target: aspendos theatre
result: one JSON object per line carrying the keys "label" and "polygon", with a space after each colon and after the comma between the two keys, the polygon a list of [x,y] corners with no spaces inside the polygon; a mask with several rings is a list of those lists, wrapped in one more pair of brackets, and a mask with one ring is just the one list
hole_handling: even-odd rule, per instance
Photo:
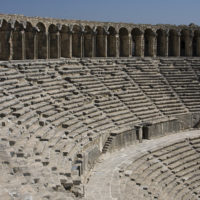
{"label": "aspendos theatre", "polygon": [[83,21],[33,17],[27,17],[20,15],[6,15],[0,14],[0,21],[0,164],[0,200],[73,200],[77,199],[90,200],[196,200],[200,199],[200,26],[193,24],[187,25],[154,25]]}

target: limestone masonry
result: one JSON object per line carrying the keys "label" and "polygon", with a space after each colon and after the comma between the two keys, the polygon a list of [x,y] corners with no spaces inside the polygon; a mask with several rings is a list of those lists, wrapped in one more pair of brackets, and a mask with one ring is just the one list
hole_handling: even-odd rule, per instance
{"label": "limestone masonry", "polygon": [[75,199],[92,200],[144,200],[157,199],[161,200],[200,199],[200,57],[200,27],[193,24],[188,26],[162,25],[143,25],[119,23],[110,23],[26,17],[18,15],[0,15],[0,146],[0,200],[71,200]]}
{"label": "limestone masonry", "polygon": [[116,57],[149,56],[153,57],[158,56],[200,56],[200,27],[193,24],[186,26],[182,25],[178,26],[172,25],[143,25],[119,23],[111,23],[95,22],[68,20],[41,18],[34,18],[15,15],[0,15],[0,41],[0,60],[6,60],[39,59],[58,58],[62,57],[66,58],[77,57]]}

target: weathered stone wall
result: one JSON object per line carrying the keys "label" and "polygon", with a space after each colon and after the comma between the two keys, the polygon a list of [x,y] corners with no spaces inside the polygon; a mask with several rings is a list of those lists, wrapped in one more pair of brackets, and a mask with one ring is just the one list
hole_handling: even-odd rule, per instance
{"label": "weathered stone wall", "polygon": [[100,22],[94,22],[74,20],[54,19],[50,18],[28,17],[17,15],[0,15],[0,60],[5,60],[40,59],[44,59],[66,57],[64,58],[79,57],[116,57],[149,56],[153,57],[158,56],[200,56],[200,27],[193,24],[188,26],[184,25],[177,26],[173,25],[162,25],[134,24],[122,23]]}
{"label": "weathered stone wall", "polygon": [[116,151],[120,149],[135,143],[136,144],[144,139],[152,139],[170,134],[176,133],[186,129],[195,128],[198,124],[200,120],[200,113],[190,113],[182,115],[177,115],[176,118],[167,120],[168,121],[161,121],[150,124],[144,125],[146,124],[141,124],[141,126],[137,126],[126,130],[125,131],[121,130],[117,133],[115,132],[111,134],[110,135],[104,145],[106,146],[104,150],[107,152],[111,152]]}

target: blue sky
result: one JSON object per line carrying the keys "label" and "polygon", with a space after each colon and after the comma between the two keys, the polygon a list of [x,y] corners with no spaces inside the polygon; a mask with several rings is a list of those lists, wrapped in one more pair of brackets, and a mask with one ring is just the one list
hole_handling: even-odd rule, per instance
{"label": "blue sky", "polygon": [[0,9],[0,13],[21,14],[28,16],[55,17],[53,18],[79,19],[86,20],[105,21],[122,22],[126,22],[148,24],[157,24],[161,23],[168,24],[185,24],[187,25],[192,22],[196,24],[200,25],[200,0],[0,0],[1,4]]}

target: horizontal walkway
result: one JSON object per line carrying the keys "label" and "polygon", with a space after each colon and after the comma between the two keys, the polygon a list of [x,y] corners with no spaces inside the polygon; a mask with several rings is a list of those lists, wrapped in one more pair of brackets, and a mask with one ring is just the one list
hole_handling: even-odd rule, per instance
{"label": "horizontal walkway", "polygon": [[185,138],[191,138],[195,137],[200,136],[200,130],[193,130],[191,131],[186,131],[174,134],[169,135],[159,138],[151,140],[147,140],[140,144],[132,145],[121,150],[110,154],[102,155],[99,161],[95,166],[91,173],[89,180],[85,187],[85,200],[115,200],[120,199],[120,186],[119,170],[123,165],[127,165],[131,164],[134,159],[140,154],[143,154],[150,150],[157,149],[162,147],[176,142]]}

